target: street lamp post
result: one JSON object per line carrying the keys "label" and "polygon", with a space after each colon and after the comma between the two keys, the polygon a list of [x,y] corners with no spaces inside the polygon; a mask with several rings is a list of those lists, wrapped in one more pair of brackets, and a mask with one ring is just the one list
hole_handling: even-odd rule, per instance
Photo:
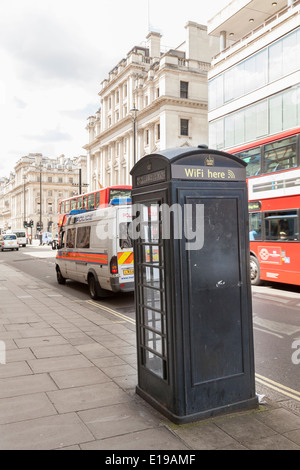
{"label": "street lamp post", "polygon": [[39,223],[40,227],[40,236],[39,234],[40,242],[40,247],[42,244],[42,164],[40,164],[40,215],[40,219]]}
{"label": "street lamp post", "polygon": [[134,152],[134,166],[136,163],[136,125],[138,109],[137,110],[136,106],[134,102],[133,107],[130,111],[132,113],[133,123],[133,134]]}
{"label": "street lamp post", "polygon": [[23,218],[24,222],[28,221],[26,219],[26,177],[24,174],[23,178],[24,186],[24,220]]}

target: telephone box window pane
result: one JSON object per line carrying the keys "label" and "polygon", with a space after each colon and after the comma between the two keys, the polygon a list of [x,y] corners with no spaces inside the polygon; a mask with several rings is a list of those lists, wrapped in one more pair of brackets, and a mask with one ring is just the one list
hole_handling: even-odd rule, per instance
{"label": "telephone box window pane", "polygon": [[165,317],[160,313],[156,311],[149,309],[145,308],[144,311],[144,323],[145,327],[147,327],[157,331],[157,332],[161,332],[165,331]]}
{"label": "telephone box window pane", "polygon": [[142,262],[145,263],[158,264],[160,259],[159,254],[159,246],[155,245],[156,246],[150,245],[145,245],[141,248],[143,249],[143,253]]}
{"label": "telephone box window pane", "polygon": [[142,273],[142,283],[159,289],[161,285],[161,282],[163,282],[163,271],[158,268],[158,267],[143,266],[141,267]]}
{"label": "telephone box window pane", "polygon": [[144,305],[146,305],[150,307],[152,307],[158,310],[162,310],[161,298],[161,294],[160,290],[143,287],[143,291]]}
{"label": "telephone box window pane", "polygon": [[163,362],[162,358],[159,357],[149,351],[145,350],[145,366],[151,371],[155,374],[162,378],[164,378],[164,369]]}
{"label": "telephone box window pane", "polygon": [[141,220],[142,218],[141,227],[141,240],[147,242],[156,242],[159,238],[159,206],[156,204],[146,204],[141,207]]}
{"label": "telephone box window pane", "polygon": [[153,332],[153,331],[145,329],[145,346],[150,349],[157,352],[157,353],[162,354],[162,336]]}

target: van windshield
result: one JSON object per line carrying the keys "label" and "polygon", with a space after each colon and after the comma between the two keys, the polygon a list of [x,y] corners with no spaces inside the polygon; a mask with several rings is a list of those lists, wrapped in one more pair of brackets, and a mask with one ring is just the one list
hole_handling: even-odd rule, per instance
{"label": "van windshield", "polygon": [[17,238],[26,238],[26,236],[25,232],[14,232]]}

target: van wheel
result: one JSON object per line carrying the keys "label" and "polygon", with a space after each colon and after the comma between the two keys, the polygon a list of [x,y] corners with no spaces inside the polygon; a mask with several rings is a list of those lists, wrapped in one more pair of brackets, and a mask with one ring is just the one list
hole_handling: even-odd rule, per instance
{"label": "van wheel", "polygon": [[99,299],[97,282],[94,276],[95,275],[90,275],[88,279],[88,283],[90,296],[93,300],[95,300]]}
{"label": "van wheel", "polygon": [[254,256],[250,256],[250,270],[251,284],[257,286],[261,285],[262,283],[262,281],[260,279],[260,268],[259,263],[256,257]]}
{"label": "van wheel", "polygon": [[56,270],[57,276],[57,280],[58,284],[63,285],[65,285],[66,281],[66,280],[62,275],[59,267],[57,267]]}

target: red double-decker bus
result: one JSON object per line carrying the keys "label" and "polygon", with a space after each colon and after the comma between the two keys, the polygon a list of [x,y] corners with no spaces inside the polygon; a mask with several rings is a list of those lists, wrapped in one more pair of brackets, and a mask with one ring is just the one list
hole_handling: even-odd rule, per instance
{"label": "red double-decker bus", "polygon": [[74,196],[70,198],[61,201],[59,207],[59,228],[64,224],[66,220],[66,216],[73,210],[93,210],[107,206],[108,206],[113,199],[131,198],[131,194],[132,186],[124,185],[117,186],[112,186],[104,188],[88,193],[81,195]]}
{"label": "red double-decker bus", "polygon": [[263,280],[300,285],[300,144],[300,127],[244,146],[227,151],[238,156],[247,162],[247,176],[249,200],[249,226],[251,281],[253,285],[259,285]]}

